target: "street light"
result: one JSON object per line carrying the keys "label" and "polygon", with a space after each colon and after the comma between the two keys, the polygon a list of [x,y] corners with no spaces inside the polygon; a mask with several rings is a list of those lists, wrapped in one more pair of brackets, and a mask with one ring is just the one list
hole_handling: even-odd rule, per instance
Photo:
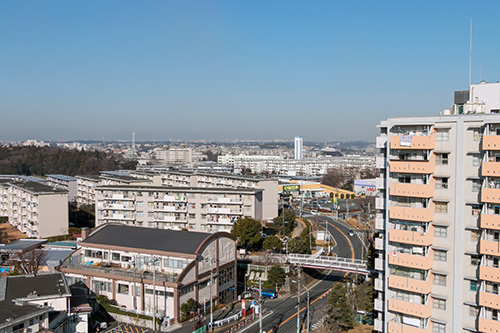
{"label": "street light", "polygon": [[133,303],[134,311],[137,312],[137,308],[136,289],[136,259],[135,259],[130,262],[133,266],[134,268],[134,272],[133,297]]}
{"label": "street light", "polygon": [[156,273],[155,275],[156,269],[156,264],[159,260],[158,258],[154,257],[152,257],[152,258],[149,263],[151,264],[149,265],[153,265],[153,331],[156,332],[156,286]]}
{"label": "street light", "polygon": [[[310,319],[310,290],[306,287],[305,286],[300,284],[300,274],[299,277],[298,282],[294,280],[290,280],[294,283],[298,283],[298,298],[299,302],[298,307],[298,320],[297,322],[298,332],[300,332],[300,317],[299,319],[300,311],[300,286],[301,286],[306,290],[307,296],[307,305],[306,328],[306,332],[309,333]],[[299,270],[299,275],[300,273],[300,268]]]}

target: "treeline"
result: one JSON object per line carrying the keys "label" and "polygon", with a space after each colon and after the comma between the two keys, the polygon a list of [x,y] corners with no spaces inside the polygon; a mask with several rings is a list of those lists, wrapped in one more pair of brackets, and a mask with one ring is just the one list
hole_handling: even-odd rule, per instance
{"label": "treeline", "polygon": [[0,147],[0,174],[9,174],[26,175],[43,176],[49,174],[82,175],[97,174],[101,171],[111,170],[115,170],[126,164],[118,159],[113,155],[109,155],[103,152],[65,149],[60,148],[25,146],[27,147],[8,146]]}

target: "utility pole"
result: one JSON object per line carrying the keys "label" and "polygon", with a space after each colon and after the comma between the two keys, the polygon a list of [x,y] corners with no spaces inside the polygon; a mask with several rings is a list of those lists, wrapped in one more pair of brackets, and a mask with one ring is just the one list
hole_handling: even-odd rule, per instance
{"label": "utility pole", "polygon": [[305,290],[306,288],[307,295],[307,317],[306,328],[306,332],[309,333],[310,321],[310,298],[309,289],[307,289],[308,288],[304,286]]}
{"label": "utility pole", "polygon": [[210,331],[213,332],[213,298],[212,293],[213,275],[213,260],[215,260],[211,258],[210,260],[211,262],[211,266],[210,285]]}
{"label": "utility pole", "polygon": [[259,333],[262,333],[262,297],[262,280],[259,280]]}
{"label": "utility pole", "polygon": [[151,263],[152,261],[153,267],[153,331],[156,332],[156,287],[156,273],[155,275],[156,269],[156,261],[157,259],[153,257]]}
{"label": "utility pole", "polygon": [[138,312],[137,311],[137,307],[136,290],[136,266],[137,266],[136,262],[136,257],[132,262],[132,263],[134,267],[134,277],[133,294],[133,303],[134,311]]}
{"label": "utility pole", "polygon": [[297,333],[300,333],[300,267],[298,267],[298,277],[297,296]]}

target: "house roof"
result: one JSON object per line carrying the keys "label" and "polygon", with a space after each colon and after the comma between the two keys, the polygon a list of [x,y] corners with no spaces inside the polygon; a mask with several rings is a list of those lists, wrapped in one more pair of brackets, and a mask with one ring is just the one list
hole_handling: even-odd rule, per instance
{"label": "house roof", "polygon": [[69,294],[69,289],[62,273],[58,273],[33,275],[29,275],[11,276],[7,277],[5,300],[32,298],[57,295]]}
{"label": "house roof", "polygon": [[[80,243],[81,247],[87,244],[96,244],[106,246],[128,247],[132,249],[145,250],[186,254],[196,254],[196,251],[201,244],[210,238],[214,234],[200,232],[182,231],[131,226],[127,226],[119,224],[107,224],[95,230],[87,239]],[[232,238],[232,235],[226,233],[228,237]]]}

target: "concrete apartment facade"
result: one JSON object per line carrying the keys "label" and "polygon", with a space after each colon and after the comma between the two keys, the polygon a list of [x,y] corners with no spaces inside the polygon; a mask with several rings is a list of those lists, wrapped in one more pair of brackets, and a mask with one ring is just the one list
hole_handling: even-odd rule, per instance
{"label": "concrete apartment facade", "polygon": [[64,190],[36,182],[28,181],[10,181],[3,179],[0,183],[0,215],[8,217],[9,223],[28,236],[28,237],[41,238],[67,234],[68,230],[68,192]]}
{"label": "concrete apartment facade", "polygon": [[114,222],[132,226],[166,229],[185,229],[206,232],[229,231],[236,220],[243,217],[250,217],[260,220],[262,219],[262,189],[244,189],[158,186],[136,185],[111,185],[109,186],[97,186],[96,191],[96,226]]}
{"label": "concrete apartment facade", "polygon": [[61,266],[60,270],[65,273],[70,284],[81,281],[98,295],[104,295],[117,301],[119,305],[135,312],[151,316],[155,312],[158,318],[163,319],[171,324],[180,321],[180,305],[192,298],[208,308],[211,297],[216,303],[229,303],[235,299],[236,271],[236,240],[231,234],[224,232],[211,234],[197,232],[166,230],[154,230],[149,228],[131,227],[118,224],[107,224],[97,228],[79,244],[80,248]]}
{"label": "concrete apartment facade", "polygon": [[68,191],[68,200],[71,202],[75,202],[77,198],[77,178],[70,176],[58,174],[53,174],[51,175],[47,175],[46,179],[49,185],[54,187],[58,187],[64,189]]}
{"label": "concrete apartment facade", "polygon": [[[377,251],[375,288],[378,294],[375,300],[375,330],[381,332],[401,333],[436,332],[442,333],[459,332],[500,332],[500,297],[498,285],[500,281],[500,122],[496,100],[484,103],[484,96],[476,95],[471,103],[468,96],[463,102],[455,99],[454,114],[446,110],[443,116],[431,117],[391,118],[381,122],[376,144],[381,152],[375,161],[381,173],[375,184],[381,194],[376,200],[377,215],[375,224],[378,235],[374,242]],[[496,91],[496,98],[500,100],[500,84],[491,84],[488,88]],[[471,85],[470,96],[478,89]]]}

